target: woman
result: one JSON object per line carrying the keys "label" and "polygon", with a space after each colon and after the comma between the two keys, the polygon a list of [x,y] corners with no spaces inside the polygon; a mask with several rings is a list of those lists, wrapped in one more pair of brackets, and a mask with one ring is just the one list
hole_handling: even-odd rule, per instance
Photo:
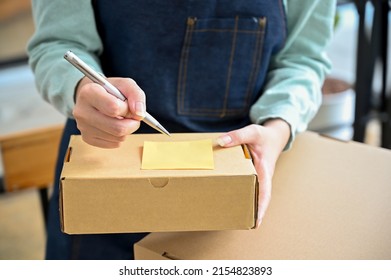
{"label": "woman", "polygon": [[[36,31],[28,45],[31,66],[36,76],[37,85],[41,95],[68,117],[61,145],[54,192],[51,201],[46,258],[51,259],[85,258],[90,259],[133,259],[132,245],[146,234],[83,235],[68,236],[60,232],[58,205],[58,180],[62,166],[62,160],[71,134],[81,134],[86,143],[103,148],[117,148],[128,134],[155,132],[140,122],[147,109],[169,132],[224,132],[217,140],[221,146],[228,147],[245,143],[250,148],[259,180],[260,192],[258,206],[259,226],[266,212],[271,196],[273,174],[276,162],[282,151],[289,148],[298,132],[303,131],[318,109],[321,99],[320,89],[330,65],[323,51],[331,37],[336,3],[332,0],[271,1],[267,0],[242,1],[238,0],[158,1],[149,0],[119,1],[72,1],[33,0],[33,12],[36,24]],[[63,59],[63,54],[70,49],[99,72],[103,73],[128,99],[122,102],[110,95],[100,86],[93,83]]]}

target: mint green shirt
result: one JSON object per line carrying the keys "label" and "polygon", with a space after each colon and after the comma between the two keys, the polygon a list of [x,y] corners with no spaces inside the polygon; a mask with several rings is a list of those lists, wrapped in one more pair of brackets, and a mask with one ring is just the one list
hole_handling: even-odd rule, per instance
{"label": "mint green shirt", "polygon": [[[325,50],[332,37],[336,0],[285,0],[284,5],[287,16],[287,38],[283,49],[272,58],[266,79],[266,84],[262,95],[250,110],[250,117],[253,123],[261,124],[266,120],[272,118],[281,118],[289,124],[291,129],[291,137],[288,148],[296,134],[305,130],[321,104],[321,86],[330,67]],[[95,25],[93,10],[90,1],[66,0],[68,1],[32,0],[32,6],[36,30],[28,45],[29,62],[36,78],[36,83],[39,93],[50,103],[66,116],[72,118],[72,112],[74,105],[74,93],[77,83],[84,76],[79,71],[70,66],[62,57],[67,50],[74,50],[86,63],[102,73],[98,58],[102,51],[103,47]]]}

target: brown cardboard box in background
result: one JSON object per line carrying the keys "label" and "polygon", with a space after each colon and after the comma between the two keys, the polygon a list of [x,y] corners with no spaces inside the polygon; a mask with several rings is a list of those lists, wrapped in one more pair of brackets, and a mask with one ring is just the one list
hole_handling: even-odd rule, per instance
{"label": "brown cardboard box in background", "polygon": [[152,233],[136,244],[134,249],[136,259],[208,259],[212,260],[233,259],[280,259],[284,260],[295,259],[391,259],[391,151],[353,142],[342,142],[307,132],[298,136],[291,150],[283,154],[279,160],[274,177],[272,201],[260,228],[256,230],[246,231],[239,230],[235,231]]}
{"label": "brown cardboard box in background", "polygon": [[230,229],[250,229],[254,227],[256,218],[257,182],[255,170],[251,160],[245,157],[242,147],[226,148],[214,147],[214,158],[215,168],[211,170],[141,170],[142,149],[144,141],[175,141],[205,139],[214,139],[220,134],[193,133],[189,134],[173,134],[170,138],[160,134],[130,135],[119,149],[102,149],[91,146],[83,142],[80,136],[72,136],[69,146],[69,154],[66,159],[61,176],[60,203],[62,230],[66,233],[73,234],[176,231],[223,230]]}

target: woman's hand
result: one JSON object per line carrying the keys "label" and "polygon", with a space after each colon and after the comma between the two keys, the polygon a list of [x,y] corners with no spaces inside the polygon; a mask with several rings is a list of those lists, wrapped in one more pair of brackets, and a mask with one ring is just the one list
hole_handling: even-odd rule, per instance
{"label": "woman's hand", "polygon": [[250,151],[258,177],[259,187],[258,213],[257,218],[257,227],[259,227],[266,212],[271,198],[272,188],[272,179],[276,163],[282,151],[288,142],[290,135],[290,127],[286,122],[280,119],[270,119],[262,125],[250,125],[243,128],[228,133],[219,137],[217,141],[220,146],[226,147],[230,147],[243,144],[246,144]]}
{"label": "woman's hand", "polygon": [[127,99],[125,102],[109,94],[104,88],[85,77],[79,83],[76,90],[75,105],[73,114],[84,141],[91,145],[104,148],[117,148],[126,138],[126,136],[136,131],[140,127],[140,122],[144,117],[146,112],[145,95],[139,86],[133,80],[126,78],[109,78],[110,83],[117,87]]}

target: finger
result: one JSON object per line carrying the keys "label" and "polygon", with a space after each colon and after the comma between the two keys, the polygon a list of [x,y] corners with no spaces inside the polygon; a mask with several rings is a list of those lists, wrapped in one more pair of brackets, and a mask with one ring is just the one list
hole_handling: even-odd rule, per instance
{"label": "finger", "polygon": [[255,167],[257,174],[258,184],[259,188],[258,195],[258,201],[257,222],[257,228],[260,226],[268,208],[271,198],[272,183],[272,179],[267,165],[265,159],[261,159],[255,163]]}
{"label": "finger", "polygon": [[128,108],[126,103],[108,93],[103,87],[97,84],[91,83],[86,85],[81,89],[79,94],[78,94],[76,103],[84,110],[88,107],[92,107],[103,114],[110,117],[115,117],[124,116],[128,113]]}
{"label": "finger", "polygon": [[257,221],[256,225],[257,229],[261,224],[268,208],[271,199],[271,195],[269,192],[261,191],[261,189],[259,193],[258,206]]}
{"label": "finger", "polygon": [[134,120],[124,120],[117,124],[114,124],[107,129],[101,129],[106,127],[100,126],[94,126],[87,123],[83,123],[79,122],[78,125],[79,130],[85,135],[90,135],[90,136],[99,138],[103,140],[121,142],[125,140],[126,136],[136,131],[139,127],[139,122]]}
{"label": "finger", "polygon": [[115,141],[109,141],[106,139],[102,139],[98,137],[92,137],[88,135],[83,135],[82,133],[82,138],[84,142],[88,143],[90,145],[101,148],[112,149],[117,148],[120,146],[121,142]]}
{"label": "finger", "polygon": [[[87,124],[81,124],[81,126],[79,121],[78,127],[81,132],[82,137],[84,141],[91,145],[104,148],[114,148],[119,147],[120,144],[126,140],[126,137],[131,133],[123,132],[119,132],[118,134],[114,133],[109,133],[96,127],[91,126]],[[123,124],[126,128],[126,123],[131,122],[135,124],[133,130],[135,131],[139,126],[139,121],[128,119],[120,120],[122,126]],[[127,125],[130,127],[132,125]]]}
{"label": "finger", "polygon": [[223,147],[230,147],[243,144],[250,144],[255,142],[260,139],[259,138],[259,134],[258,127],[257,125],[250,125],[240,129],[231,131],[227,133],[222,135],[218,138],[216,140],[219,145]]}
{"label": "finger", "polygon": [[98,129],[115,136],[121,136],[126,135],[132,133],[139,128],[139,121],[134,120],[108,116],[97,109],[90,104],[85,104],[79,100],[74,108],[73,113],[74,116],[77,121],[78,126],[80,130],[86,133],[90,133],[91,128],[98,128]]}
{"label": "finger", "polygon": [[110,80],[122,93],[127,99],[127,103],[130,113],[125,117],[130,117],[135,119],[140,120],[144,118],[146,114],[146,99],[144,91],[139,87],[135,81],[129,78],[111,78]]}
{"label": "finger", "polygon": [[[76,113],[74,114],[77,121],[78,127],[80,131],[90,134],[94,135],[100,132],[100,137],[105,139],[104,134],[110,135],[114,137],[122,137],[130,134],[136,131],[140,127],[140,122],[136,120],[130,119],[124,119],[112,118],[98,112],[93,109],[89,111],[87,109],[82,116],[78,116]],[[109,136],[105,137],[109,139]]]}

